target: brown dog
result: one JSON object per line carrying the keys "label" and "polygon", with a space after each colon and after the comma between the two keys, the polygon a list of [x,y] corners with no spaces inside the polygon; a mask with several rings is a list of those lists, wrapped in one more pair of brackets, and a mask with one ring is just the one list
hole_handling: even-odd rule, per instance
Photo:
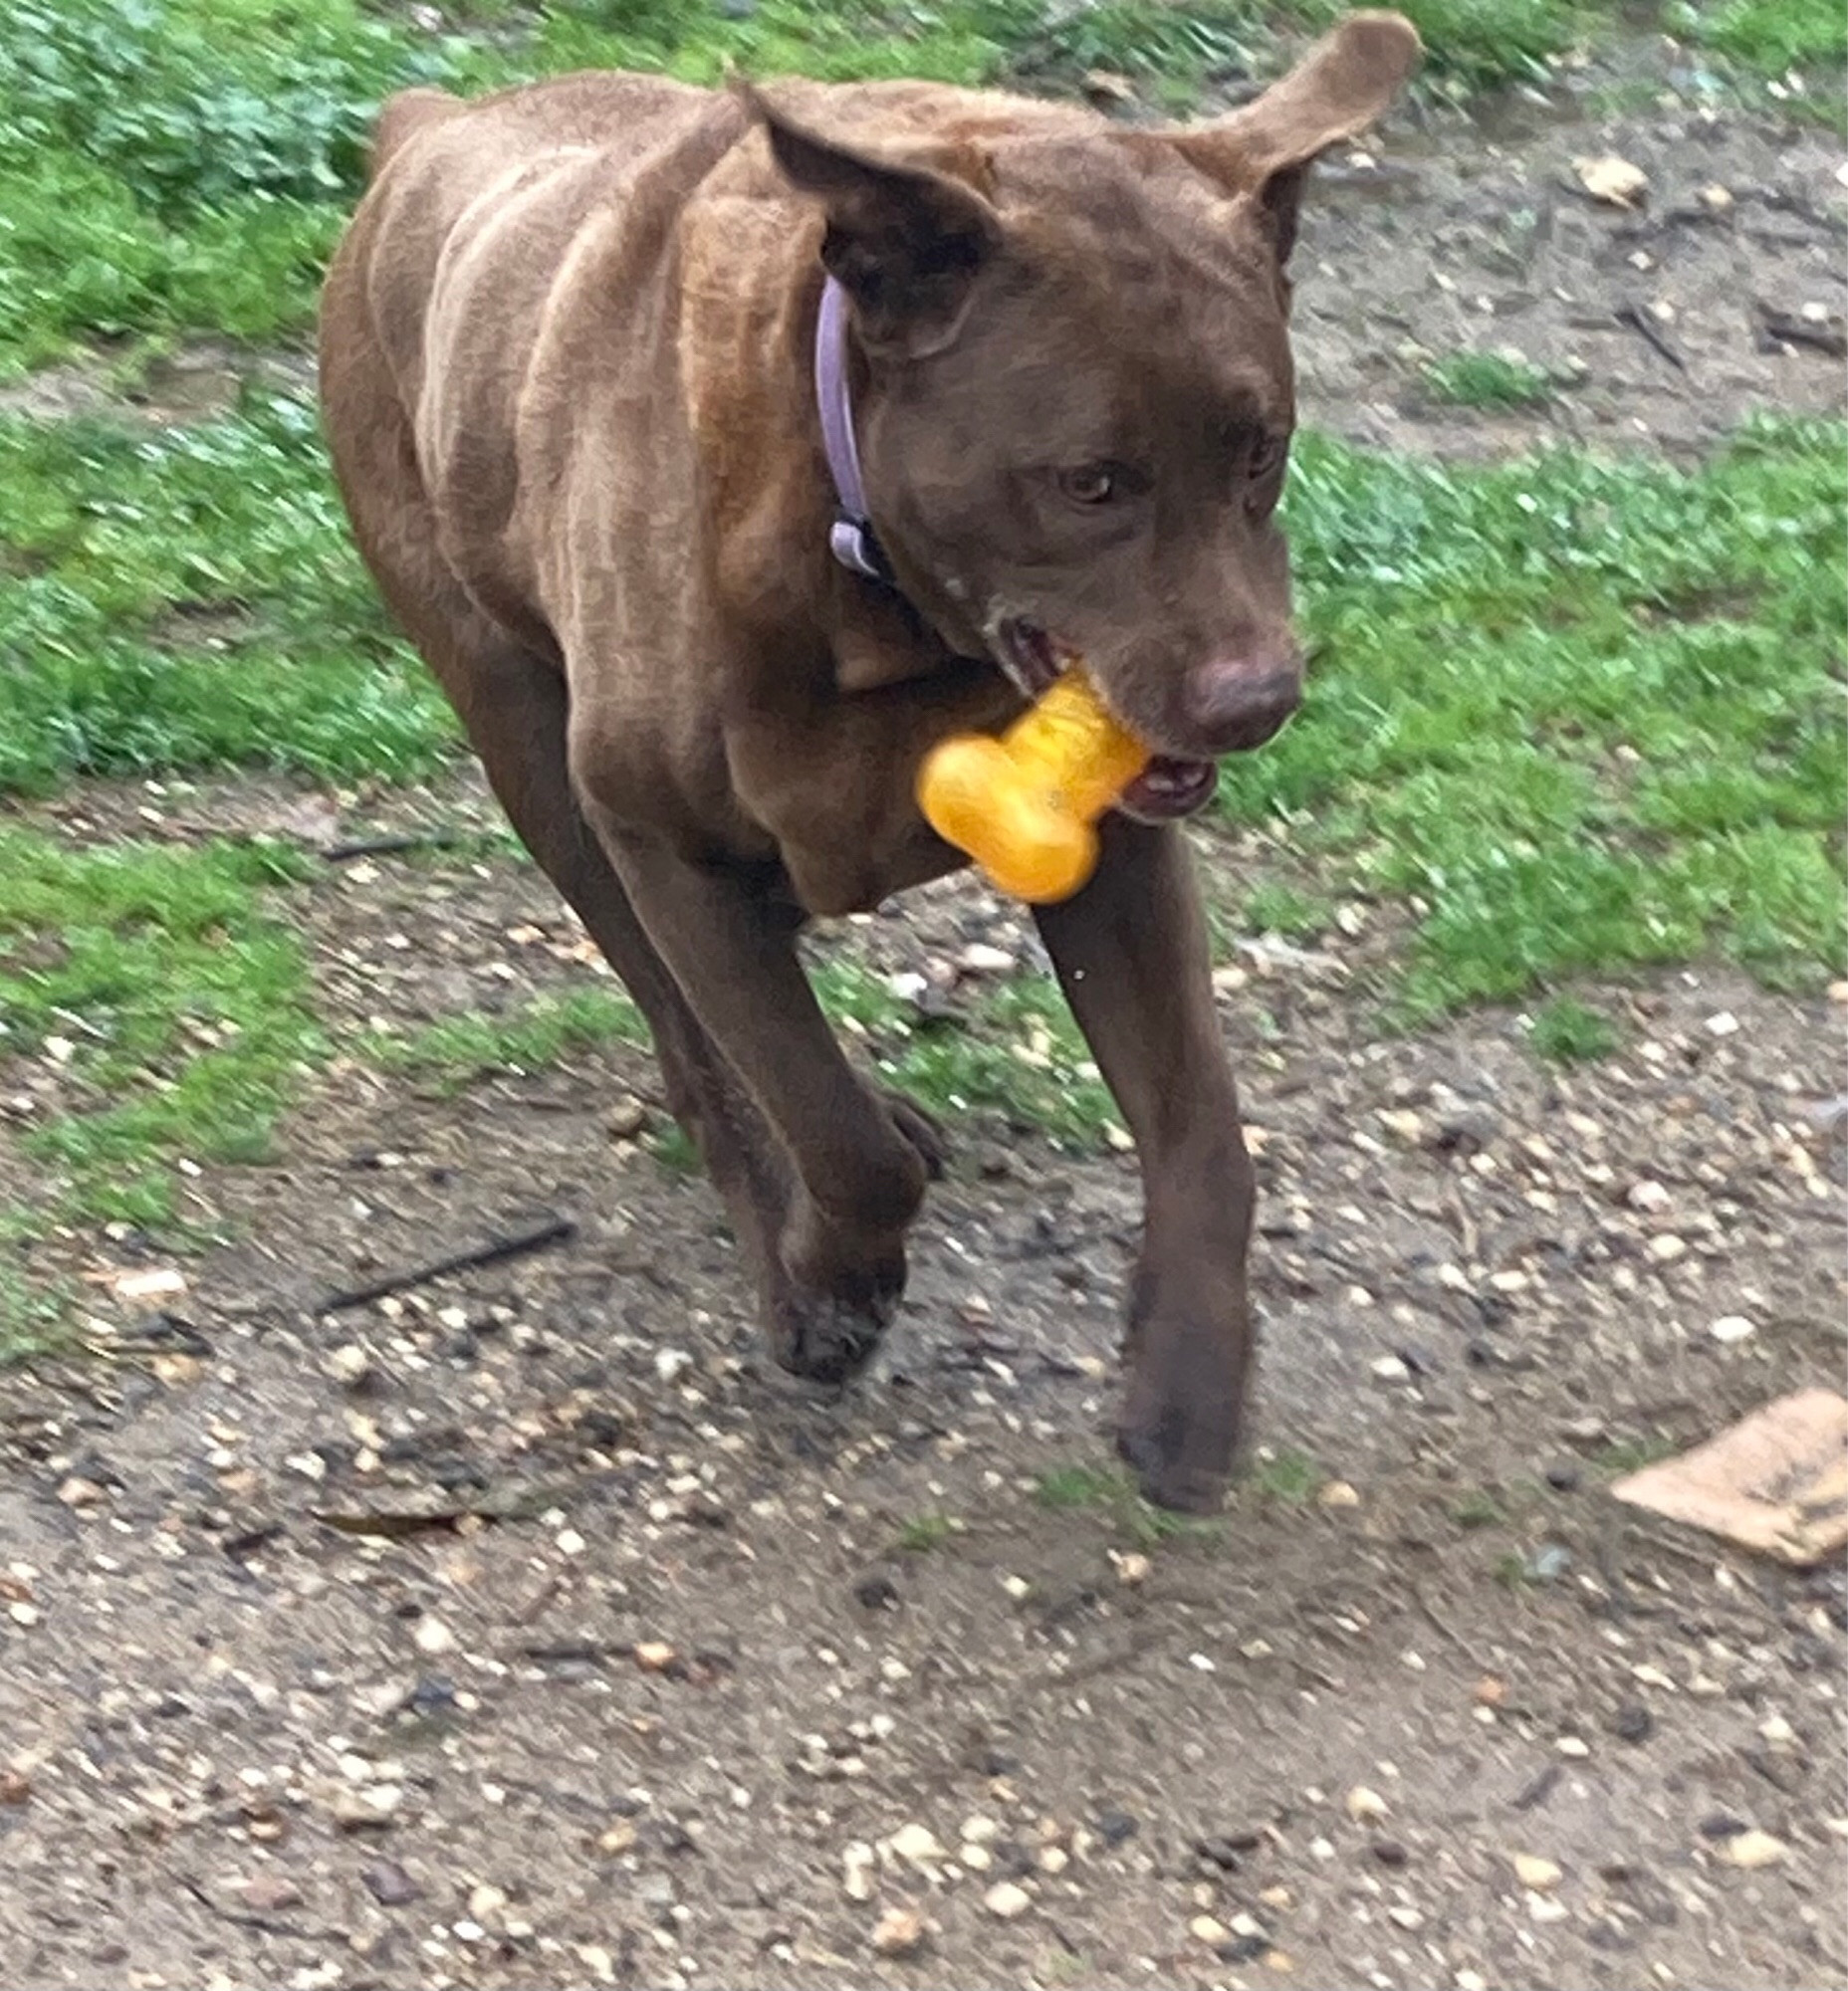
{"label": "brown dog", "polygon": [[[937,1157],[931,1125],[853,1075],[809,992],[793,943],[804,918],[864,908],[962,861],[923,824],[912,797],[920,756],[950,730],[1000,728],[1072,652],[1160,755],[1109,821],[1094,882],[1038,918],[1063,987],[1140,1151],[1147,1228],[1130,1314],[1121,1443],[1152,1499],[1181,1508],[1214,1504],[1230,1466],[1252,1347],[1245,1269],[1254,1188],[1213,1001],[1202,914],[1174,819],[1207,798],[1216,757],[1269,739],[1299,698],[1283,541],[1272,523],[1294,411],[1284,269],[1309,160],[1380,113],[1417,59],[1415,32],[1394,14],[1351,17],[1270,92],[1220,121],[1168,132],[1111,126],[1082,110],[918,84],[710,93],[639,75],[582,74],[464,103],[416,90],[384,108],[370,187],[331,270],[323,307],[321,377],[331,447],[359,546],[389,604],[445,687],[513,823],[648,1015],[673,1111],[698,1144],[753,1259],[776,1359],[801,1375],[839,1378],[869,1353],[904,1284],[904,1237]],[[825,276],[838,322],[820,355],[821,392],[864,470],[825,451],[812,374]]]}

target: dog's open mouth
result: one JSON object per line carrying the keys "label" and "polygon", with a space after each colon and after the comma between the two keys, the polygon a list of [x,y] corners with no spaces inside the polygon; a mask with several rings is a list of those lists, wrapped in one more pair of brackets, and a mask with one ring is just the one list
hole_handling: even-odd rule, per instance
{"label": "dog's open mouth", "polygon": [[[1197,811],[1212,795],[1218,782],[1215,763],[1155,754],[1141,774],[1125,787],[1115,806],[1122,812],[1140,820],[1153,822],[1177,819]],[[1077,658],[1041,626],[1024,618],[1011,618],[1000,624],[1000,662],[1020,690],[1031,699],[1038,699]]]}

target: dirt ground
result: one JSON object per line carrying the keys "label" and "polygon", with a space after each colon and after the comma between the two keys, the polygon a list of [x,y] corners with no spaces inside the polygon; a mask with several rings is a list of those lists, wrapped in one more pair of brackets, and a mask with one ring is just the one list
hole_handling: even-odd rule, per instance
{"label": "dirt ground", "polygon": [[[153,1315],[98,1302],[100,1356],[0,1377],[0,1947],[9,1983],[139,1987],[682,1986],[1828,1986],[1848,1980],[1843,1571],[1788,1572],[1640,1516],[1608,1497],[1614,1471],[1843,1367],[1842,1155],[1815,1109],[1840,1091],[1841,1012],[1704,969],[1603,997],[1629,1025],[1618,1056],[1566,1074],[1535,1063],[1515,1016],[1486,1012],[1414,1040],[1379,1038],[1357,983],[1384,935],[1365,930],[1336,954],[1248,946],[1221,982],[1266,1189],[1255,1274],[1265,1333],[1252,1469],[1221,1521],[1157,1540],[1103,1479],[1118,1316],[1139,1214],[1133,1167],[970,1125],[918,1230],[909,1297],[875,1373],[834,1401],[792,1387],[762,1356],[715,1197],[630,1138],[659,1108],[647,1060],[619,1047],[441,1097],[415,1079],[339,1062],[285,1127],[279,1167],[208,1170],[188,1190],[239,1240],[184,1263],[190,1289]],[[1307,418],[1403,448],[1497,449],[1545,427],[1605,441],[1695,446],[1754,405],[1839,405],[1840,366],[1809,345],[1763,348],[1754,302],[1843,309],[1837,148],[1732,117],[1526,124],[1403,134],[1370,165],[1343,162],[1304,241],[1299,305]],[[337,865],[304,901],[328,1015],[410,1019],[585,984],[595,972],[544,881],[512,862],[425,853]],[[260,825],[326,840],[332,803],[253,781],[184,797],[96,789],[33,812],[77,837]],[[1502,342],[1587,372],[1549,411],[1502,424],[1420,405],[1414,352]],[[886,971],[951,964],[974,941],[1031,955],[1018,914],[958,884],[823,939]],[[577,1235],[536,1254],[331,1314],[327,1294],[560,1214]],[[489,820],[478,785],[464,777],[428,795],[360,797],[338,814],[341,832]],[[1573,155],[1612,149],[1647,167],[1658,193],[1642,217],[1596,211],[1566,189]],[[1255,837],[1202,839],[1215,874],[1248,876],[1275,855]],[[1684,372],[1610,315],[1659,302]],[[1735,1864],[1746,1826],[1783,1844],[1777,1865]],[[98,1239],[62,1239],[38,1259],[94,1266]]]}

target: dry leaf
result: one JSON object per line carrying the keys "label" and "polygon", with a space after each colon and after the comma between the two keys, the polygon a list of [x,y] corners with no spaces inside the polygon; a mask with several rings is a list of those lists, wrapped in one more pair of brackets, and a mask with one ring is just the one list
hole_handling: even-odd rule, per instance
{"label": "dry leaf", "polygon": [[1647,173],[1633,163],[1615,154],[1574,159],[1574,169],[1581,183],[1594,199],[1613,205],[1629,208],[1636,207],[1648,191]]}
{"label": "dry leaf", "polygon": [[1756,1411],[1715,1438],[1674,1459],[1649,1466],[1618,1481],[1611,1489],[1617,1498],[1670,1519],[1688,1523],[1797,1566],[1810,1566],[1848,1545],[1848,1400],[1820,1388],[1794,1393]]}
{"label": "dry leaf", "polygon": [[187,1292],[187,1281],[180,1271],[172,1267],[115,1269],[92,1275],[98,1282],[106,1284],[117,1300],[140,1304],[154,1304]]}

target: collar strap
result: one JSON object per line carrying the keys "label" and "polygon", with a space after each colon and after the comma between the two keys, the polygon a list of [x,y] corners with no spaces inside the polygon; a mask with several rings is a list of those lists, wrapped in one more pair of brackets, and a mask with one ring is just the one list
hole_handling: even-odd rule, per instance
{"label": "collar strap", "polygon": [[835,559],[848,570],[889,587],[895,585],[893,571],[870,522],[853,425],[850,390],[847,373],[846,294],[836,279],[828,274],[822,288],[814,343],[814,382],[824,454],[834,487],[836,507],[829,534],[829,548]]}

